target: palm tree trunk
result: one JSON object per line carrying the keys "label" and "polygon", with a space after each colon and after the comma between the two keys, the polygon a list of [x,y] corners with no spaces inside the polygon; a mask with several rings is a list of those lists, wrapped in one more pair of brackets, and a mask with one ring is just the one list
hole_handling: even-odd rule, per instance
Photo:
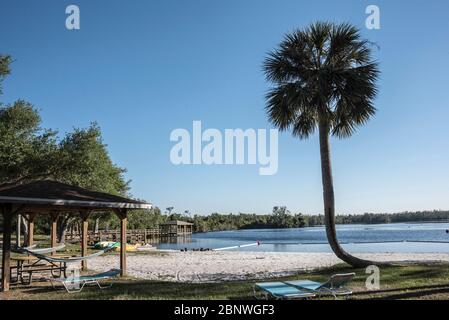
{"label": "palm tree trunk", "polygon": [[57,226],[57,234],[58,242],[62,244],[65,244],[67,228],[69,224],[71,218],[69,214],[63,214],[65,215],[61,215]]}
{"label": "palm tree trunk", "polygon": [[21,222],[21,226],[23,238],[24,247],[25,245],[26,247],[29,242],[29,233],[27,219],[26,221],[25,216],[21,215],[20,224]]}
{"label": "palm tree trunk", "polygon": [[99,230],[99,225],[100,219],[98,216],[95,220],[94,233],[97,234],[98,234]]}
{"label": "palm tree trunk", "polygon": [[330,245],[333,251],[340,259],[354,267],[365,267],[376,263],[355,257],[346,252],[340,245],[337,238],[335,223],[335,205],[333,181],[332,173],[331,160],[329,134],[330,136],[330,126],[326,123],[320,123],[319,128],[320,149],[321,159],[322,178],[324,207],[325,214],[324,215],[326,234]]}

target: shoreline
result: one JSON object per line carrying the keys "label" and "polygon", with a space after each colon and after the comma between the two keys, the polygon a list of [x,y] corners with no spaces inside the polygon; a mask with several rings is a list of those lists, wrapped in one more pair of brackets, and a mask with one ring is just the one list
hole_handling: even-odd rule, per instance
{"label": "shoreline", "polygon": [[[139,279],[180,282],[200,283],[229,281],[234,280],[254,280],[267,279],[293,275],[299,272],[311,271],[331,267],[344,262],[331,253],[320,253],[304,252],[300,253],[286,252],[268,252],[230,251],[180,252],[154,251],[150,254],[144,253],[137,254],[129,253],[127,257],[127,275]],[[429,263],[441,262],[449,264],[449,254],[445,253],[363,253],[355,255],[366,260],[406,263],[416,262]],[[119,267],[119,260],[117,255],[106,255],[89,260],[89,269],[100,272]]]}

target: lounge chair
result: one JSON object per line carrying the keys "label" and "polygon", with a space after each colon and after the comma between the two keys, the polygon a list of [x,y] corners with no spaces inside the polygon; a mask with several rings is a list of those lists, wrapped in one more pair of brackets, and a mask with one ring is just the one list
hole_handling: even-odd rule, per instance
{"label": "lounge chair", "polygon": [[[292,286],[286,284],[282,282],[266,282],[264,283],[256,283],[253,289],[255,298],[260,299],[264,298],[268,300],[269,297],[272,297],[276,299],[302,299],[311,298],[315,296],[315,294],[309,291],[302,290]],[[258,294],[259,289],[262,294]]]}
{"label": "lounge chair", "polygon": [[113,285],[111,284],[107,286],[103,286],[98,282],[101,280],[105,280],[110,279],[120,274],[120,270],[116,269],[113,269],[106,272],[101,273],[93,275],[79,276],[74,276],[66,278],[60,278],[56,279],[48,278],[52,284],[53,288],[57,289],[56,288],[55,283],[63,284],[62,285],[68,293],[74,293],[81,292],[85,285],[91,284],[95,284],[101,289],[107,288]]}
{"label": "lounge chair", "polygon": [[345,287],[355,276],[355,273],[348,273],[344,274],[336,274],[331,276],[328,281],[323,283],[307,280],[287,281],[283,283],[294,287],[301,290],[306,290],[310,292],[314,293],[320,296],[323,295],[332,295],[335,299],[338,296],[347,296],[352,294],[352,292],[349,288]]}
{"label": "lounge chair", "polygon": [[16,253],[31,253],[42,254],[53,253],[57,251],[59,251],[65,248],[65,244],[62,244],[56,247],[42,248],[35,249],[36,245],[35,245],[28,247],[13,247],[11,251],[12,251]]}

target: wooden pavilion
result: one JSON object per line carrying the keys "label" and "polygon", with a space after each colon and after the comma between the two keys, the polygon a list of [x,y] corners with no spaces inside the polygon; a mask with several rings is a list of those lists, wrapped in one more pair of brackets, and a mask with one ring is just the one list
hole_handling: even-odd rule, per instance
{"label": "wooden pavilion", "polygon": [[[33,241],[34,220],[37,215],[49,215],[51,219],[51,246],[55,248],[57,240],[57,218],[62,213],[78,213],[82,220],[82,229],[81,252],[82,256],[87,256],[88,217],[93,212],[114,211],[121,221],[120,236],[121,249],[120,254],[120,267],[122,277],[126,272],[126,256],[127,210],[132,209],[151,209],[151,204],[101,192],[94,192],[86,189],[49,180],[42,180],[26,184],[18,185],[4,184],[0,186],[0,210],[3,216],[3,238],[1,291],[8,291],[10,286],[10,265],[12,222],[14,216],[23,215],[28,221],[29,236],[27,246],[32,245]],[[83,269],[88,268],[84,260]]]}
{"label": "wooden pavilion", "polygon": [[168,221],[164,223],[159,224],[160,231],[160,235],[163,236],[173,237],[182,236],[188,235],[193,233],[193,223],[177,220],[171,220],[173,221]]}

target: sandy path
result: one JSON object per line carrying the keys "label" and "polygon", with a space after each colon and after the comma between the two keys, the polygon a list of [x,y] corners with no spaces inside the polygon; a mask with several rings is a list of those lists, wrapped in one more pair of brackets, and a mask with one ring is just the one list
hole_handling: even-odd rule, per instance
{"label": "sandy path", "polygon": [[[229,280],[270,278],[293,274],[299,271],[309,270],[331,266],[342,262],[336,256],[330,253],[305,253],[231,252],[172,252],[161,255],[149,254],[129,254],[127,258],[127,273],[131,276],[144,279],[187,282],[211,282]],[[371,253],[367,254],[357,254],[358,257],[379,261],[438,261],[449,262],[449,254],[429,253]],[[114,268],[119,268],[119,257],[115,255],[108,255],[89,260],[89,269],[100,271],[108,270]]]}

